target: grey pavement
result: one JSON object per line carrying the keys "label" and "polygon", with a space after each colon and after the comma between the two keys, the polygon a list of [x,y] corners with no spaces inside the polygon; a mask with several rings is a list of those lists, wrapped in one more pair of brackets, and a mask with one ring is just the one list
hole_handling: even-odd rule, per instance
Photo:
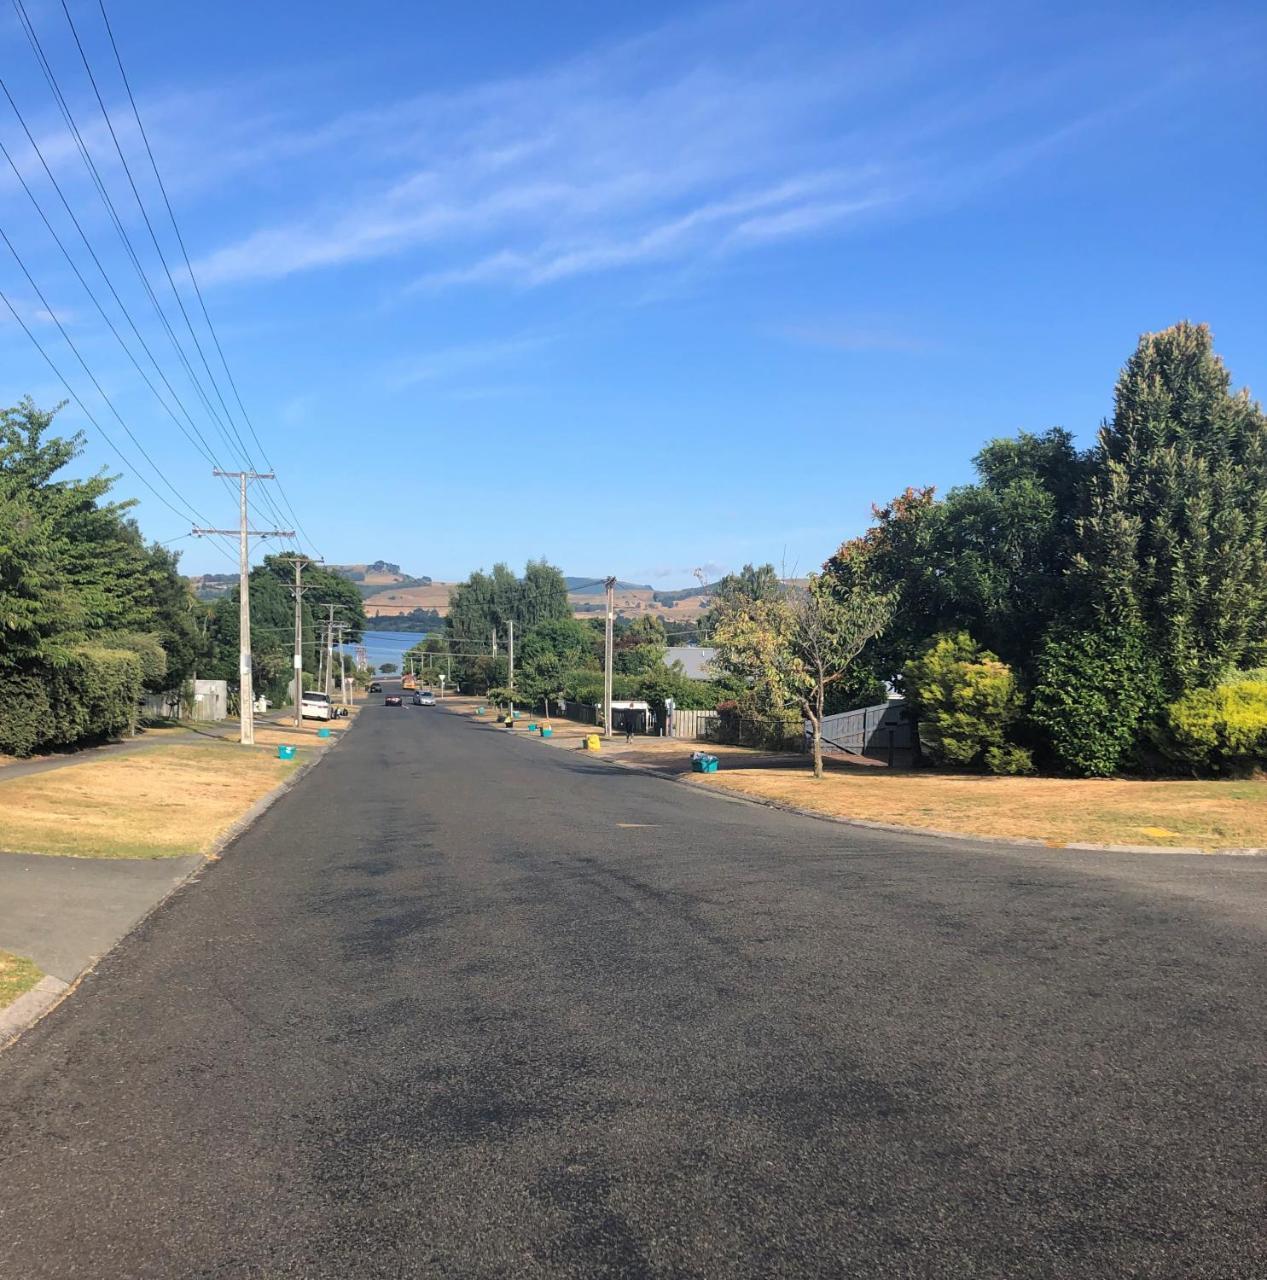
{"label": "grey pavement", "polygon": [[204,859],[199,855],[160,859],[90,859],[27,854],[0,853],[0,949],[31,959],[44,972],[68,982],[107,951]]}
{"label": "grey pavement", "polygon": [[[7,781],[40,774],[151,749],[160,744],[151,740],[138,739],[104,744],[75,751],[27,760],[17,760],[0,766],[0,785]],[[186,740],[184,735],[179,735],[178,741]],[[163,741],[173,741],[170,736]]]}
{"label": "grey pavement", "polygon": [[1267,1275],[1264,1137],[1267,1118],[1267,860],[1091,854],[955,842],[842,827],[750,805],[480,729],[431,710],[368,705],[338,749],[97,966],[76,993],[0,1056],[0,1273],[3,1277],[1105,1277],[1247,1278]]}

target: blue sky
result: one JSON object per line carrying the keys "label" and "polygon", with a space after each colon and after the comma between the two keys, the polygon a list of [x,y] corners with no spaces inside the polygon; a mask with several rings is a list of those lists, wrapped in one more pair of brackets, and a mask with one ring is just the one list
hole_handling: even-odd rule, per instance
{"label": "blue sky", "polygon": [[[947,487],[969,478],[971,455],[991,436],[1062,424],[1089,442],[1137,334],[1185,318],[1208,321],[1238,384],[1264,383],[1264,71],[1267,19],[1251,4],[963,5],[581,3],[358,6],[315,0],[189,6],[116,0],[107,9],[209,308],[263,449],[222,447],[122,250],[12,12],[0,16],[0,72],[158,361],[225,466],[269,456],[316,550],[333,562],[385,558],[441,579],[543,553],[568,571],[682,586],[700,564],[718,570],[767,559],[804,573],[866,524],[870,506],[912,483]],[[106,429],[181,515],[123,475],[148,535],[167,541],[187,532],[186,505],[219,525],[235,523],[235,503],[133,370],[0,158],[0,222],[119,413],[181,499],[152,474],[79,368],[39,299],[0,243],[0,285]],[[179,334],[181,326],[57,0],[26,0],[52,69]],[[96,0],[73,0],[70,9],[169,262],[180,260],[118,78]],[[0,399],[60,400],[65,391],[0,306]],[[89,280],[100,283],[7,103],[0,98],[0,136]],[[223,547],[183,540],[188,571],[229,570]],[[121,465],[91,428],[85,467]],[[73,404],[61,426],[86,424]]]}

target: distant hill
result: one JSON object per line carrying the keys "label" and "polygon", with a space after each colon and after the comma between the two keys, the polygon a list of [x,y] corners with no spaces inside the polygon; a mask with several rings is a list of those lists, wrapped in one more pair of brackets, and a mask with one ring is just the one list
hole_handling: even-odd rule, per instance
{"label": "distant hill", "polygon": [[232,586],[237,584],[240,576],[236,573],[216,573],[193,576],[188,579],[197,599],[206,602],[214,601],[224,595]]}
{"label": "distant hill", "polygon": [[652,597],[656,603],[666,605],[673,605],[692,597],[711,595],[719,584],[715,582],[707,584],[702,587],[694,586],[674,591],[655,591]]}
{"label": "distant hill", "polygon": [[429,576],[414,577],[401,572],[399,565],[380,560],[370,564],[327,565],[330,571],[358,585],[364,594],[367,587],[373,590],[391,586],[427,586],[433,582]]}

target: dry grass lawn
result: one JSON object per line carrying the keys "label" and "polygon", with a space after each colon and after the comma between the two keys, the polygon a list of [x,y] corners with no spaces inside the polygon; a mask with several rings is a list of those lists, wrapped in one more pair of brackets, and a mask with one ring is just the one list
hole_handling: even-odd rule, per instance
{"label": "dry grass lawn", "polygon": [[141,752],[76,765],[33,776],[0,781],[0,850],[88,857],[161,857],[206,851],[221,833],[254,803],[290,775],[300,761],[280,762],[274,749],[262,745],[251,748],[210,742],[190,745],[165,745]]}
{"label": "dry grass lawn", "polygon": [[0,950],[0,1009],[3,1009],[35,985],[43,975],[31,961]]}
{"label": "dry grass lawn", "polygon": [[1204,848],[1267,847],[1267,781],[1154,781],[999,778],[836,768],[818,782],[801,769],[732,767],[723,760],[721,773],[691,776],[699,782],[837,816],[975,835],[1040,839],[1055,845],[1080,842],[1166,847],[1193,846]]}
{"label": "dry grass lawn", "polygon": [[[1073,843],[1125,844],[1158,848],[1193,846],[1209,849],[1267,847],[1267,781],[1155,781],[1004,778],[889,770],[879,764],[829,759],[827,777],[813,780],[806,757],[686,741],[636,737],[631,746],[618,734],[602,741],[601,753],[609,758],[689,777],[695,784],[721,788],[835,816],[964,834],[1043,840],[1055,846]],[[553,746],[573,750],[594,727],[552,716]],[[699,749],[719,756],[718,774],[690,774],[690,754]],[[473,717],[478,698],[454,699],[450,709]],[[497,727],[491,707],[484,720]]]}

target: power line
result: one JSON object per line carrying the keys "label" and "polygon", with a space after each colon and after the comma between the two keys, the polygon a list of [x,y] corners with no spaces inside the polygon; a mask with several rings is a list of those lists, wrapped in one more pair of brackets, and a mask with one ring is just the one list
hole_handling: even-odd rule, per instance
{"label": "power line", "polygon": [[31,48],[100,199],[177,356],[205,409],[231,452],[235,447],[196,374],[165,313],[81,132],[27,12],[23,0],[13,0],[14,9]]}
{"label": "power line", "polygon": [[232,418],[193,326],[140,193],[89,61],[66,1],[62,0],[62,8],[96,100],[133,195],[173,295],[210,383],[225,414],[225,419],[242,451],[242,455],[254,470],[254,462]]}
{"label": "power line", "polygon": [[[182,234],[146,130],[142,121],[103,0],[99,0],[99,8],[125,90],[167,212],[203,315],[241,414],[266,464],[273,469],[265,449],[246,408],[207,307]],[[280,480],[277,480],[278,488],[287,509],[311,547],[313,541],[303,526]]]}
{"label": "power line", "polygon": [[[187,512],[180,511],[170,502],[143,476],[132,462],[115,443],[113,439],[88,408],[74,388],[64,375],[22,317],[5,292],[0,288],[0,299],[5,305],[14,319],[26,334],[50,368],[88,419],[97,430],[103,439],[124,465],[143,486],[160,502],[181,519],[188,519],[188,512],[198,515],[197,511],[191,505],[187,505]],[[232,561],[233,557],[222,543],[216,543],[217,548]],[[173,489],[179,501],[185,502],[182,496]],[[142,448],[141,453],[154,465]],[[135,441],[128,430],[129,437]],[[170,482],[165,481],[171,489]]]}
{"label": "power line", "polygon": [[210,462],[217,467],[219,463],[201,438],[191,434],[169,406],[144,370],[110,318],[93,290],[86,280],[14,161],[6,146],[0,140],[0,152],[8,163],[64,257],[118,343],[164,410],[194,447]]}
{"label": "power line", "polygon": [[[82,226],[17,103],[1,78],[0,89],[4,94],[28,141],[97,270],[136,339],[165,387],[202,445],[201,452],[218,466],[212,447],[201,431],[140,330],[131,312],[125,303]],[[48,226],[48,220],[37,198],[19,173],[19,178]],[[69,258],[69,252],[62,245],[63,253]],[[57,234],[50,228],[50,232],[58,239]],[[10,165],[16,168],[10,156]]]}
{"label": "power line", "polygon": [[[152,244],[204,371],[249,470],[256,471],[256,464],[235,422],[217,379],[211,367],[180,292],[121,143],[66,0],[62,0],[62,9],[96,100]],[[263,500],[273,515],[282,521],[282,516],[271,496],[265,490]]]}
{"label": "power line", "polygon": [[[180,363],[204,408],[232,456],[240,449],[249,462],[249,454],[229,415],[229,428],[236,439],[236,443],[203,386],[157,296],[137,251],[110,194],[104,179],[94,160],[58,80],[28,13],[23,0],[13,0],[13,6],[28,42],[67,127],[71,134],[84,165],[128,258],[131,263]],[[123,165],[133,189],[133,193],[149,230],[178,304],[184,313],[183,303],[173,281],[147,213],[141,200],[112,124],[103,102],[72,21],[68,12],[67,17],[94,90]],[[120,300],[120,305],[150,358],[163,381],[179,404],[199,438],[205,440],[183,403],[177,395],[140,334],[126,309]],[[80,233],[115,297],[119,301],[117,293],[82,231],[79,226]],[[77,223],[59,186],[58,193],[72,218]],[[39,149],[23,120],[24,129],[39,154]],[[197,344],[197,337],[193,332],[186,312],[185,320]],[[6,89],[6,95],[20,118],[16,105]],[[270,497],[265,494],[269,507],[276,510]],[[217,386],[216,391],[223,405],[223,398]],[[214,450],[207,444],[208,453],[214,455]],[[49,172],[47,164],[40,152],[45,169]],[[58,186],[49,171],[50,179]],[[206,368],[205,354],[202,360]],[[228,415],[227,404],[224,411]]]}

